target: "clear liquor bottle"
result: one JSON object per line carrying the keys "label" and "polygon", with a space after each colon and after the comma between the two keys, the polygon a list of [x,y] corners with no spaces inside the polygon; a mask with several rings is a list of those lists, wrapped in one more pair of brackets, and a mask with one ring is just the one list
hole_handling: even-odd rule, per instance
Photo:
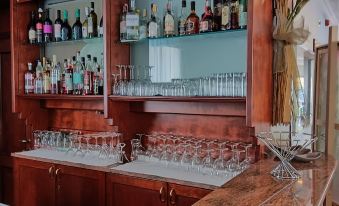
{"label": "clear liquor bottle", "polygon": [[186,0],[182,0],[182,5],[181,14],[179,18],[178,25],[178,34],[181,36],[186,34],[186,24],[187,14],[187,10],[186,6],[187,8]]}
{"label": "clear liquor bottle", "polygon": [[88,38],[88,24],[89,8],[87,7],[85,7],[85,19],[82,25],[82,34],[83,38]]}
{"label": "clear liquor bottle", "polygon": [[24,78],[25,76],[25,94],[30,94],[34,93],[34,83],[35,75],[33,71],[32,70],[32,63],[28,63],[28,69],[25,73]]}
{"label": "clear liquor bottle", "polygon": [[231,29],[239,29],[239,1],[237,0],[231,0],[230,9],[230,17],[231,25]]}
{"label": "clear liquor bottle", "polygon": [[81,95],[83,93],[84,83],[84,69],[81,63],[81,61],[80,52],[77,52],[76,57],[76,59],[73,71],[73,94],[77,95]]}
{"label": "clear liquor bottle", "polygon": [[45,57],[43,57],[43,69],[44,69],[42,74],[43,82],[43,93],[46,94],[50,94],[51,92],[50,85],[51,87],[50,82],[50,66],[47,62]]}
{"label": "clear liquor bottle", "polygon": [[151,12],[152,10],[150,21],[148,23],[148,37],[151,38],[155,38],[160,37],[160,21],[158,17],[157,16],[157,5],[155,4],[151,4]]}
{"label": "clear liquor bottle", "polygon": [[72,64],[70,59],[67,59],[67,69],[65,71],[65,94],[68,94],[69,95],[73,94],[73,64]]}
{"label": "clear liquor bottle", "polygon": [[103,17],[102,15],[100,22],[98,31],[99,35],[99,37],[103,37],[104,35],[104,28],[103,21]]}
{"label": "clear liquor bottle", "polygon": [[120,41],[122,41],[127,40],[127,36],[126,21],[126,16],[128,9],[128,5],[126,4],[124,4],[122,13],[120,17]]}
{"label": "clear liquor bottle", "polygon": [[143,39],[147,38],[147,20],[148,22],[147,17],[147,10],[145,9],[144,8],[143,13],[140,21],[139,32],[139,39]]}
{"label": "clear liquor bottle", "polygon": [[38,74],[37,74],[35,79],[34,82],[34,94],[43,94],[43,81],[42,74],[40,73]]}
{"label": "clear liquor bottle", "polygon": [[60,76],[60,81],[59,88],[60,94],[66,94],[66,72],[68,68],[68,61],[69,60],[65,59],[64,58],[63,67],[61,67]]}
{"label": "clear liquor bottle", "polygon": [[135,0],[130,0],[130,9],[128,13],[127,11],[126,18],[126,26],[127,40],[139,40],[139,25],[140,21],[139,18],[140,18],[138,13],[136,12],[135,7]]}
{"label": "clear liquor bottle", "polygon": [[199,23],[199,18],[196,13],[195,8],[195,1],[192,1],[191,4],[191,12],[189,16],[187,18],[186,23],[187,31],[186,29],[186,34],[190,35],[191,34],[198,34],[199,32],[199,27],[200,21]]}
{"label": "clear liquor bottle", "polygon": [[242,29],[246,29],[247,27],[247,0],[240,0],[239,7],[239,27]]}
{"label": "clear liquor bottle", "polygon": [[[94,57],[93,59],[93,63],[92,68],[94,80],[93,81],[93,87],[94,93],[95,95],[99,95],[99,91],[101,90],[101,79],[100,70],[100,66],[97,60],[97,57]],[[96,78],[97,78],[98,82],[96,83],[94,83]]]}
{"label": "clear liquor bottle", "polygon": [[221,22],[221,30],[227,30],[231,29],[231,9],[230,11],[231,4],[231,0],[224,0],[222,7]]}
{"label": "clear liquor bottle", "polygon": [[206,0],[205,3],[205,10],[202,16],[200,24],[200,32],[209,32],[213,31],[213,15],[211,7],[211,4],[210,0]]}
{"label": "clear liquor bottle", "polygon": [[51,82],[51,94],[58,94],[59,92],[60,77],[60,73],[61,67],[60,69],[60,64],[57,63],[57,60],[56,55],[53,55],[52,66],[50,74]]}
{"label": "clear liquor bottle", "polygon": [[175,35],[175,22],[174,15],[172,13],[172,0],[168,0],[168,2],[166,8],[166,12],[163,19],[164,25],[164,36],[166,37],[170,37]]}
{"label": "clear liquor bottle", "polygon": [[85,95],[89,95],[93,94],[93,75],[92,64],[91,55],[87,55],[87,59],[85,67],[84,76],[84,89],[83,94]]}
{"label": "clear liquor bottle", "polygon": [[222,15],[222,0],[214,0],[214,16],[213,29],[214,31],[218,31],[221,30],[221,23],[222,19],[221,21]]}

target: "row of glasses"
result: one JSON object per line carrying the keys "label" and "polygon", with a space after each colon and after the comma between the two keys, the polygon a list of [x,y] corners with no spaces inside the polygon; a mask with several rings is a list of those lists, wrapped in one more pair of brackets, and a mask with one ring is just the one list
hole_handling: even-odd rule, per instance
{"label": "row of glasses", "polygon": [[[182,168],[187,171],[206,174],[207,175],[223,175],[228,174],[231,172],[240,172],[249,167],[251,160],[251,156],[249,155],[249,151],[253,144],[238,142],[233,142],[225,140],[214,140],[171,134],[160,134],[156,133],[154,134],[140,134],[135,138],[131,140],[132,151],[131,154],[131,161],[134,161],[138,159],[142,159],[150,161],[154,161],[167,167]],[[141,143],[143,138],[147,140],[143,141],[147,143],[147,147],[144,148]]]}
{"label": "row of glasses", "polygon": [[122,65],[116,65],[119,72],[112,74],[112,90],[113,95],[128,96],[215,96],[238,97],[245,97],[247,86],[246,73],[217,73],[204,77],[185,79],[173,79],[169,82],[153,83],[151,80],[151,76],[152,66]]}
{"label": "row of glasses", "polygon": [[98,132],[94,133],[82,134],[78,132],[65,132],[57,131],[37,130],[33,131],[34,145],[34,149],[39,149],[54,150],[58,151],[63,152],[68,155],[77,156],[85,158],[95,158],[103,160],[114,160],[121,163],[128,159],[127,158],[124,149],[126,145],[122,141],[122,134],[117,132]]}

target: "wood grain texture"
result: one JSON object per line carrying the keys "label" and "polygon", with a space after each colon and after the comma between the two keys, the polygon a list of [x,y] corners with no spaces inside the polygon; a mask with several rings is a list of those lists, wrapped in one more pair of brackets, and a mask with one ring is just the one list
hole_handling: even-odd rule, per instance
{"label": "wood grain texture", "polygon": [[61,165],[56,165],[56,169],[60,169],[60,173],[56,177],[56,205],[59,206],[71,205],[92,206],[94,205],[99,206],[105,206],[105,198],[106,194],[105,189],[105,173],[93,170],[82,169],[78,168],[65,166]]}
{"label": "wood grain texture", "polygon": [[262,0],[258,1],[248,1],[248,37],[247,60],[247,102],[246,100],[247,108],[247,125],[251,127],[259,126],[255,130],[258,132],[268,129],[272,120],[272,90],[273,92],[272,75],[273,48],[272,39],[272,0]]}

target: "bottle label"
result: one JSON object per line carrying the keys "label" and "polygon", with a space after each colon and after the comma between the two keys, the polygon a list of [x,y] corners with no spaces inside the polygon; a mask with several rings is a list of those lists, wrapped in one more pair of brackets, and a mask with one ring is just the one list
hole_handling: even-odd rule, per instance
{"label": "bottle label", "polygon": [[158,26],[156,22],[150,22],[149,25],[149,37],[158,37]]}
{"label": "bottle label", "polygon": [[53,30],[52,25],[44,25],[43,28],[43,33],[48,34],[52,34],[53,32]]}
{"label": "bottle label", "polygon": [[185,35],[185,21],[183,21],[181,20],[179,24],[179,35]]}
{"label": "bottle label", "polygon": [[174,34],[174,20],[172,16],[168,14],[166,14],[165,19],[165,24],[164,31],[165,35],[172,34]]}
{"label": "bottle label", "polygon": [[74,73],[73,74],[73,83],[76,84],[82,84],[83,82],[82,76],[81,73],[76,73],[78,72]]}
{"label": "bottle label", "polygon": [[187,26],[187,32],[195,32],[195,25],[193,21],[189,20],[187,22],[186,28]]}
{"label": "bottle label", "polygon": [[43,24],[41,23],[37,23],[36,25],[36,29],[39,30],[43,30]]}
{"label": "bottle label", "polygon": [[92,17],[88,17],[88,29],[87,27],[88,34],[93,33],[93,21]]}
{"label": "bottle label", "polygon": [[36,31],[32,29],[30,29],[28,34],[29,36],[29,40],[36,40]]}
{"label": "bottle label", "polygon": [[61,24],[55,24],[54,27],[54,37],[57,38],[61,38]]}
{"label": "bottle label", "polygon": [[200,30],[203,31],[208,31],[209,29],[209,22],[207,21],[201,21],[200,24]]}
{"label": "bottle label", "polygon": [[83,38],[88,38],[88,28],[84,26],[82,28],[82,34]]}
{"label": "bottle label", "polygon": [[146,38],[147,36],[147,29],[145,25],[141,26],[139,28],[139,36],[140,34],[139,38],[142,39]]}
{"label": "bottle label", "polygon": [[73,82],[72,73],[66,73],[65,76],[65,82],[66,90],[73,90]]}
{"label": "bottle label", "polygon": [[245,26],[247,25],[247,12],[241,12],[239,16],[239,26],[242,26],[240,27]]}
{"label": "bottle label", "polygon": [[121,21],[120,24],[120,33],[126,33],[127,29],[126,31],[126,21]]}
{"label": "bottle label", "polygon": [[223,6],[222,11],[222,25],[225,26],[229,25],[230,13],[230,8],[227,6]]}
{"label": "bottle label", "polygon": [[42,94],[42,83],[41,79],[36,79],[35,84],[35,88],[33,89],[35,89],[34,93],[37,94]]}
{"label": "bottle label", "polygon": [[30,73],[29,73],[25,75],[25,90],[32,90],[34,89],[34,85],[33,83],[34,79],[32,74]]}
{"label": "bottle label", "polygon": [[135,14],[127,14],[126,17],[126,26],[129,27],[139,26],[139,15]]}

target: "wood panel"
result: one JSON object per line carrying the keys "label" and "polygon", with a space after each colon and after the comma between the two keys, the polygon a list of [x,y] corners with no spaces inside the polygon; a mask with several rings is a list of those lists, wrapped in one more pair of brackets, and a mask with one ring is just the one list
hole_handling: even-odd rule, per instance
{"label": "wood panel", "polygon": [[56,109],[81,110],[86,110],[97,111],[99,112],[104,110],[104,106],[102,100],[93,100],[89,101],[85,100],[81,101],[75,100],[59,100],[53,99],[51,100],[41,100],[41,104],[42,108],[51,109]]}
{"label": "wood panel", "polygon": [[256,132],[268,130],[272,121],[272,92],[273,84],[272,77],[273,55],[272,46],[273,48],[272,39],[272,0],[261,0],[259,1],[248,1],[248,37],[247,60],[247,73],[248,77],[247,88],[247,125],[251,127],[256,127]]}
{"label": "wood panel", "polygon": [[14,166],[15,196],[15,205],[26,206],[53,206],[55,202],[55,180],[53,175],[49,174],[49,170],[53,165],[53,164],[35,161],[23,159],[16,158]]}
{"label": "wood panel", "polygon": [[59,165],[56,166],[58,173],[56,179],[56,205],[59,206],[71,205],[92,206],[94,205],[99,206],[105,206],[105,200],[106,194],[105,189],[105,173],[97,171],[78,168]]}
{"label": "wood panel", "polygon": [[48,128],[70,129],[79,130],[102,131],[112,131],[116,129],[114,126],[110,126],[108,120],[104,118],[102,114],[95,111],[83,110],[69,110],[59,109],[55,110],[49,110],[48,123]]}
{"label": "wood panel", "polygon": [[169,193],[168,201],[170,206],[190,206],[211,192],[213,191],[199,188],[192,187],[181,185],[176,184],[168,183],[168,189]]}
{"label": "wood panel", "polygon": [[122,9],[123,4],[128,3],[128,0],[116,0],[112,1],[106,0],[104,2],[104,19],[105,29],[104,34],[105,42],[104,48],[106,56],[105,61],[105,67],[106,71],[105,80],[105,87],[108,88],[104,90],[104,99],[105,117],[109,117],[108,112],[108,97],[112,92],[111,88],[112,82],[111,74],[117,73],[117,69],[116,69],[115,65],[120,64],[130,64],[130,47],[126,44],[122,44],[118,43],[120,38],[120,33],[118,28],[120,28],[120,16]]}
{"label": "wood panel", "polygon": [[0,164],[0,202],[5,204],[12,205],[13,205],[14,201],[14,196],[13,191],[14,193],[13,182],[14,181],[13,174],[13,169],[9,167],[2,167]]}
{"label": "wood panel", "polygon": [[[136,206],[134,205],[143,206],[167,206],[167,183],[163,182],[156,181],[139,178],[130,177],[122,175],[110,174],[107,178],[107,184],[106,182],[107,192],[107,206],[119,206],[123,204],[125,206]],[[164,202],[161,202],[160,198],[163,198]],[[161,191],[162,197],[160,194]]]}

